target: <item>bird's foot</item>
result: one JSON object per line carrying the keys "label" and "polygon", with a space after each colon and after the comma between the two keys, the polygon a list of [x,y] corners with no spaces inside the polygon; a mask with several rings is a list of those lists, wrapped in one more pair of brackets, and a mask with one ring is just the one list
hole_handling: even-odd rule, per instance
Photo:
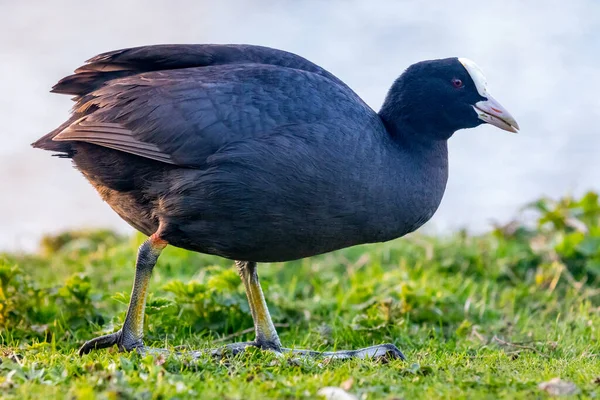
{"label": "bird's foot", "polygon": [[90,353],[93,350],[101,349],[111,347],[114,345],[118,346],[119,351],[128,351],[137,350],[143,353],[146,349],[141,338],[138,338],[130,332],[120,329],[119,331],[92,339],[84,343],[78,352],[80,356]]}
{"label": "bird's foot", "polygon": [[386,344],[371,346],[366,348],[355,350],[347,350],[331,352],[322,352],[310,350],[279,348],[275,346],[261,344],[253,341],[251,342],[243,342],[230,344],[223,347],[206,351],[193,351],[189,353],[192,357],[197,358],[207,354],[217,357],[223,357],[229,354],[234,355],[242,353],[249,347],[253,347],[272,352],[278,356],[282,356],[285,354],[297,355],[301,357],[306,357],[332,359],[349,359],[353,358],[364,359],[388,360],[397,359],[404,360],[406,359],[402,352],[393,344]]}

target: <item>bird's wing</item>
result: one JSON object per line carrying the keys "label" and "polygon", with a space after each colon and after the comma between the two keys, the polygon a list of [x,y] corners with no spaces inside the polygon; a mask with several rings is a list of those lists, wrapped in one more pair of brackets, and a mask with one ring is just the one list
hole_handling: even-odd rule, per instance
{"label": "bird's wing", "polygon": [[229,45],[195,44],[193,45],[157,45],[129,48],[103,53],[87,60],[86,64],[77,69],[74,74],[64,78],[53,87],[52,92],[76,95],[75,100],[79,97],[87,94],[99,88],[108,81],[145,72],[165,70],[237,64],[254,64],[271,65],[302,70],[320,75],[341,85],[346,85],[332,74],[315,64],[295,54],[276,49],[261,46],[245,45]]}
{"label": "bird's wing", "polygon": [[[263,135],[285,125],[311,123],[328,120],[344,120],[351,124],[352,119],[370,118],[375,114],[354,92],[330,74],[311,63],[304,64],[305,68],[297,68],[270,63],[236,62],[196,67],[189,67],[185,60],[172,61],[152,56],[141,57],[144,61],[129,57],[127,51],[97,57],[79,73],[85,74],[91,67],[98,78],[78,82],[71,79],[68,85],[59,83],[55,90],[78,95],[72,120],[55,131],[52,137],[53,142],[72,141],[83,141],[171,164],[192,167],[201,167],[209,156],[229,143]],[[174,69],[158,69],[148,72],[129,74],[132,69],[145,64],[150,59],[158,60],[153,64]],[[104,80],[97,88],[103,74],[126,73],[130,75]],[[75,89],[84,84],[89,86],[86,90]],[[114,64],[106,63],[107,59],[113,60]],[[286,56],[278,60],[287,60]]]}

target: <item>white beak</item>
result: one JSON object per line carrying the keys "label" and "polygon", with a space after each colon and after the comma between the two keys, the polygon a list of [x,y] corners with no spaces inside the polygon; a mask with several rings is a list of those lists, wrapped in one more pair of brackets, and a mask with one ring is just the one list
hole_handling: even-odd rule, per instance
{"label": "white beak", "polygon": [[488,93],[486,93],[487,100],[478,102],[473,106],[478,115],[479,118],[485,122],[509,132],[518,133],[519,125],[509,112]]}

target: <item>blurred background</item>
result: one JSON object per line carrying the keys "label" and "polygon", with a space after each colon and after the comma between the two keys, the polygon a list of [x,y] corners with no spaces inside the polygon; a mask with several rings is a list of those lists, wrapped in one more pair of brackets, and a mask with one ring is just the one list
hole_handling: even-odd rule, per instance
{"label": "blurred background", "polygon": [[414,1],[198,1],[103,1],[92,6],[87,2],[58,0],[0,1],[0,121],[0,250],[32,250],[42,234],[73,228],[109,227],[126,233],[131,230],[99,197],[68,161],[50,157],[50,153],[30,148],[28,144],[66,120],[71,103],[68,97],[48,93],[51,86],[90,57],[104,51],[140,45],[166,43],[251,43],[284,49],[303,56],[331,71],[351,86],[369,105],[378,110],[392,81],[411,63],[426,59],[460,56],[474,59],[485,71],[493,94],[516,118],[522,130],[518,136],[488,126],[457,132],[450,143],[450,180],[441,208],[425,228],[433,232],[445,232],[465,227],[475,232],[487,229],[492,221],[507,222],[518,213],[522,205],[541,196],[578,195],[589,189],[599,190],[600,112],[600,2],[596,0],[548,1],[485,1],[426,2]]}

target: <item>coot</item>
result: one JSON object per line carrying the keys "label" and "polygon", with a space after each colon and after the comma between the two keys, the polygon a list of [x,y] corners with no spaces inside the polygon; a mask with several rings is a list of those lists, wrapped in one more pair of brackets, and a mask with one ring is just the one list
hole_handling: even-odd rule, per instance
{"label": "coot", "polygon": [[[121,350],[144,349],[142,338],[145,301],[150,275],[162,249],[169,245],[235,260],[247,293],[256,333],[255,341],[228,346],[235,353],[250,345],[279,352],[284,351],[270,317],[256,273],[256,263],[295,260],[359,244],[386,241],[411,233],[432,217],[444,193],[448,174],[447,141],[457,130],[489,123],[507,131],[517,132],[517,122],[488,92],[485,77],[474,62],[460,57],[414,63],[394,82],[379,113],[374,112],[347,85],[326,70],[295,54],[265,47],[246,45],[158,45],[124,49],[98,55],[54,86],[53,92],[74,95],[73,117],[32,145],[72,159],[74,164],[120,217],[149,237],[138,251],[134,286],[124,325],[119,331],[87,341],[80,350],[80,355],[116,344]],[[392,343],[359,350],[321,353],[294,351],[340,358],[355,357],[404,356]]]}

